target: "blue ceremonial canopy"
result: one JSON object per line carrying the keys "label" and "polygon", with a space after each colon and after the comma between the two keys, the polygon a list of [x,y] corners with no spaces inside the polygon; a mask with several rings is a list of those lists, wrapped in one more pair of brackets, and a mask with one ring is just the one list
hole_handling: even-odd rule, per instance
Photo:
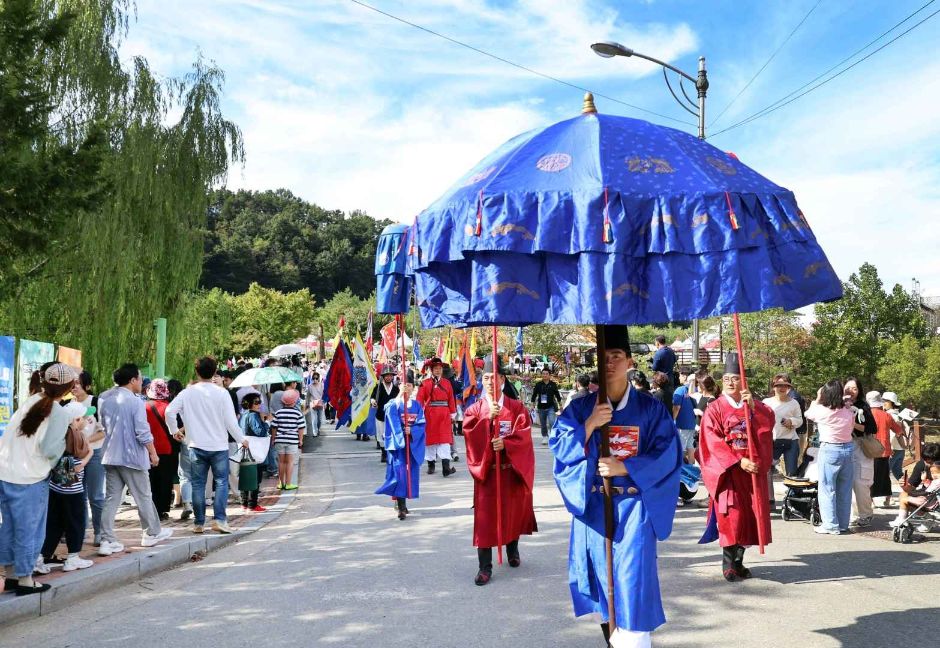
{"label": "blue ceremonial canopy", "polygon": [[587,112],[577,117],[517,136],[493,152],[418,217],[415,228],[413,266],[421,318],[425,327],[536,324],[642,324],[691,319],[779,307],[790,309],[842,296],[841,284],[818,243],[792,192],[769,181],[731,155],[687,133],[631,118]]}
{"label": "blue ceremonial canopy", "polygon": [[401,224],[391,224],[383,230],[378,241],[375,264],[375,272],[377,280],[377,313],[403,314],[409,312],[412,279],[408,264],[408,227]]}

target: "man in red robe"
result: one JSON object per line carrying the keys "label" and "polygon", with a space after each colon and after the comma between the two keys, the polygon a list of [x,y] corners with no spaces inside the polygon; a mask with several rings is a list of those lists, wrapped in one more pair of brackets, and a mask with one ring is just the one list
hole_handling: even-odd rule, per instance
{"label": "man in red robe", "polygon": [[427,475],[434,474],[436,459],[440,457],[442,464],[442,476],[447,477],[457,471],[451,467],[451,449],[453,441],[453,428],[452,421],[456,414],[456,402],[451,382],[443,377],[443,361],[436,356],[428,362],[433,375],[423,381],[415,397],[424,409],[426,422],[426,444],[425,457],[428,463]]}
{"label": "man in red robe", "polygon": [[[474,480],[474,530],[473,543],[478,549],[479,570],[474,582],[479,586],[487,584],[492,576],[492,547],[505,544],[509,567],[518,567],[521,563],[518,546],[519,536],[532,534],[537,528],[533,507],[533,490],[535,463],[531,432],[531,420],[525,405],[503,393],[504,376],[494,369],[489,359],[483,374],[483,397],[466,409],[463,428],[466,445],[466,456],[469,470]],[[493,402],[494,388],[499,396],[498,401]],[[499,473],[499,493],[497,493],[497,469]],[[497,530],[497,518],[501,522]]]}
{"label": "man in red robe", "polygon": [[[745,547],[759,544],[758,525],[762,528],[765,545],[771,541],[767,474],[772,464],[773,430],[775,419],[773,411],[762,403],[753,399],[749,391],[743,391],[737,353],[728,353],[723,378],[722,395],[707,407],[701,423],[699,450],[703,480],[710,494],[708,528],[700,543],[711,542],[717,538],[723,551],[723,574],[726,580],[733,582],[751,577],[751,572],[743,564]],[[751,427],[755,443],[754,462],[750,459],[745,419],[746,407],[750,409]],[[755,492],[753,475],[757,475]]]}

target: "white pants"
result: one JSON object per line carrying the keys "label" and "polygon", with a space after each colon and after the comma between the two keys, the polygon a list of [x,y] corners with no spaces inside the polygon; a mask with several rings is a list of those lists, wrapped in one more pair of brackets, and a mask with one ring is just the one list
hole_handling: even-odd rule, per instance
{"label": "white pants", "polygon": [[384,449],[384,442],[385,424],[384,422],[377,419],[375,421],[375,426],[376,440],[379,445]]}
{"label": "white pants", "polygon": [[853,453],[853,461],[855,472],[853,483],[853,515],[858,518],[871,518],[873,514],[873,503],[870,489],[873,483],[874,476],[873,459],[866,457],[862,451],[859,445],[856,441]]}
{"label": "white pants", "polygon": [[451,448],[451,444],[446,443],[442,444],[434,444],[426,445],[425,452],[425,461],[435,461],[439,458],[443,460],[450,460],[452,457]]}
{"label": "white pants", "polygon": [[651,648],[651,633],[625,630],[618,627],[611,636],[610,645],[614,648]]}

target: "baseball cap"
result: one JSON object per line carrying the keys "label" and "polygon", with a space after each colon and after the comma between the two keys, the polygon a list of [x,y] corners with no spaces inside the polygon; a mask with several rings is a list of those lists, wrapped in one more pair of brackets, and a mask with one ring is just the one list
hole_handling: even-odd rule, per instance
{"label": "baseball cap", "polygon": [[56,385],[64,385],[77,380],[78,376],[74,369],[67,365],[62,363],[55,363],[47,368],[43,376],[43,381],[49,384]]}

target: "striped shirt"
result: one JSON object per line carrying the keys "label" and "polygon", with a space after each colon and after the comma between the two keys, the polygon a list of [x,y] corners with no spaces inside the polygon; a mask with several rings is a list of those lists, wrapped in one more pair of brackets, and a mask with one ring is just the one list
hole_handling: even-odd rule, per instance
{"label": "striped shirt", "polygon": [[[77,478],[74,483],[67,485],[60,485],[50,478],[49,482],[49,487],[51,491],[61,494],[80,494],[84,493],[84,471],[78,471],[76,474]],[[77,458],[66,454],[60,461],[68,461],[72,470],[81,463]]]}
{"label": "striped shirt", "polygon": [[276,430],[276,436],[275,443],[288,443],[299,444],[301,431],[305,432],[306,428],[304,416],[298,408],[294,407],[282,407],[274,416],[271,424],[271,428]]}

